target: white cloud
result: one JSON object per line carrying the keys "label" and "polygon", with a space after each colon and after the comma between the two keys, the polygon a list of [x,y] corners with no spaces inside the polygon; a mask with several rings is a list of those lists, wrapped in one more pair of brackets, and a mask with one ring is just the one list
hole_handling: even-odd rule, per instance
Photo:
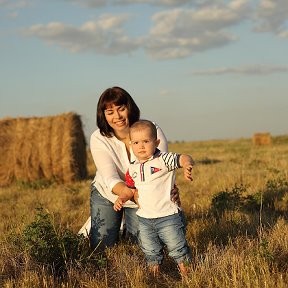
{"label": "white cloud", "polygon": [[259,4],[255,12],[256,18],[261,23],[256,27],[256,31],[261,32],[272,32],[280,35],[284,30],[287,30],[288,10],[288,0],[260,0]]}
{"label": "white cloud", "polygon": [[42,39],[49,44],[56,45],[69,50],[72,52],[83,52],[90,51],[102,54],[108,54],[106,55],[126,53],[131,52],[139,47],[139,42],[137,39],[133,39],[126,35],[122,27],[129,18],[129,15],[104,15],[94,22],[90,21],[85,23],[80,27],[76,27],[60,23],[50,23],[46,25],[38,24],[39,25],[34,25],[24,31],[24,35],[37,37]]}
{"label": "white cloud", "polygon": [[248,65],[250,66],[229,67],[223,67],[198,71],[194,71],[190,73],[193,75],[215,75],[232,74],[263,75],[278,73],[287,73],[288,71],[288,66],[278,66],[252,65]]}
{"label": "white cloud", "polygon": [[13,12],[12,12],[7,15],[8,17],[9,18],[14,19],[18,17],[19,13],[15,11]]}
{"label": "white cloud", "polygon": [[216,2],[218,2],[214,0],[69,0],[72,1],[72,2],[84,7],[91,8],[102,7],[110,5],[122,5],[143,4],[147,4],[155,6],[171,7],[176,6],[184,5],[186,4],[197,5],[205,3],[209,1]]}
{"label": "white cloud", "polygon": [[70,0],[74,3],[84,7],[91,8],[103,7],[107,5],[108,5],[109,0],[108,2],[108,0]]}
{"label": "white cloud", "polygon": [[[68,0],[79,4],[91,7],[112,5],[143,3],[165,5],[170,7],[151,16],[152,25],[150,30],[145,34],[135,37],[129,36],[127,23],[131,20],[131,16],[127,14],[111,15],[102,15],[94,21],[85,22],[81,27],[72,26],[61,23],[52,23],[45,25],[34,25],[26,30],[26,35],[37,37],[52,45],[56,45],[74,52],[90,52],[110,55],[114,54],[129,53],[141,48],[153,59],[169,59],[185,57],[208,50],[224,46],[237,41],[238,37],[228,30],[232,27],[238,25],[242,22],[257,16],[256,20],[261,22],[257,29],[261,31],[277,32],[280,37],[288,38],[288,29],[284,29],[288,11],[288,0],[259,0],[257,7],[252,7],[252,0],[234,0],[230,1],[218,0],[159,0],[155,1],[149,0],[114,0]],[[170,5],[178,4],[178,6],[185,3],[195,4],[197,8],[171,8]],[[8,1],[0,0],[0,5]],[[18,3],[24,2],[28,1],[17,1]],[[133,28],[133,23],[129,25]]]}
{"label": "white cloud", "polygon": [[101,15],[101,16],[97,22],[102,29],[105,30],[111,29],[115,28],[120,27],[131,18],[129,14],[125,14],[115,15],[103,14],[105,15]]}
{"label": "white cloud", "polygon": [[4,16],[8,19],[16,19],[19,15],[19,13],[20,9],[24,9],[32,6],[33,5],[32,0],[28,1],[20,0],[0,0],[0,8],[1,8],[8,13]]}
{"label": "white cloud", "polygon": [[0,7],[2,7],[10,9],[18,9],[25,8],[31,6],[31,1],[17,0],[0,0]]}
{"label": "white cloud", "polygon": [[[221,1],[214,1],[211,6],[204,5],[195,9],[171,9],[157,13],[152,16],[153,25],[148,34],[135,38],[129,37],[128,33],[125,31],[124,26],[132,17],[126,14],[114,15],[103,15],[95,21],[90,21],[85,23],[80,27],[71,26],[61,23],[50,23],[46,25],[34,25],[27,29],[25,34],[31,36],[37,37],[52,45],[56,45],[74,52],[83,52],[87,51],[104,54],[112,54],[129,53],[142,47],[152,59],[167,59],[187,57],[196,52],[202,52],[206,50],[223,46],[237,40],[237,36],[229,34],[228,30],[231,26],[236,25],[247,18],[250,14],[250,8],[247,0],[234,0],[225,4]],[[105,1],[90,1],[83,2],[96,5],[105,4]]]}
{"label": "white cloud", "polygon": [[225,45],[237,39],[237,37],[228,33],[226,29],[243,21],[250,15],[250,8],[246,0],[236,0],[224,5],[203,6],[197,10],[193,9],[177,9],[159,12],[152,17],[154,24],[145,40],[146,44],[146,49],[152,58],[162,59],[184,57],[191,55],[195,52],[199,52]]}
{"label": "white cloud", "polygon": [[149,4],[157,6],[177,6],[192,2],[196,2],[198,1],[184,0],[118,0],[117,3],[122,4],[146,4],[144,3]]}
{"label": "white cloud", "polygon": [[165,97],[171,95],[171,92],[169,90],[163,89],[159,91],[159,93],[161,97]]}
{"label": "white cloud", "polygon": [[277,35],[280,37],[283,38],[288,38],[288,31],[286,30],[287,31],[283,31]]}

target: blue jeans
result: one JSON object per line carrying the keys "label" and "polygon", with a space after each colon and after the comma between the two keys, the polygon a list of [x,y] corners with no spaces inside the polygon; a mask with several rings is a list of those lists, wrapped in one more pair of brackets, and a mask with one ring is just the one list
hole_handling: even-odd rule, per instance
{"label": "blue jeans", "polygon": [[151,219],[144,218],[142,217],[138,217],[139,221],[139,236],[142,250],[145,254],[148,265],[152,265],[161,264],[163,260],[163,246],[166,245],[170,256],[175,260],[178,264],[184,262],[191,262],[191,254],[190,249],[185,238],[185,231],[184,216],[182,212],[163,217]]}
{"label": "blue jeans", "polygon": [[117,212],[113,209],[113,203],[108,200],[101,195],[93,184],[91,187],[90,203],[91,223],[91,232],[90,236],[91,246],[94,249],[99,244],[103,247],[107,247],[112,246],[119,241],[119,235],[121,223],[123,215],[125,215],[126,234],[133,242],[137,242],[138,230],[139,225],[138,223],[138,219],[136,214],[137,208],[123,208],[121,211]]}

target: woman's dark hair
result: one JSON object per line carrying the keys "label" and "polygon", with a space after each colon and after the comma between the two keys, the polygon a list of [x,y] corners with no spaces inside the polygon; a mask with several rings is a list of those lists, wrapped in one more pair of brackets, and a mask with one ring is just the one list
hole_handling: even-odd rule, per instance
{"label": "woman's dark hair", "polygon": [[118,87],[113,87],[105,90],[100,97],[97,106],[97,116],[96,114],[97,121],[97,125],[100,130],[101,135],[108,137],[113,137],[113,130],[106,120],[104,111],[108,107],[113,104],[117,106],[125,105],[128,109],[128,113],[129,127],[134,123],[139,120],[140,115],[140,111],[138,107],[129,93],[122,88]]}

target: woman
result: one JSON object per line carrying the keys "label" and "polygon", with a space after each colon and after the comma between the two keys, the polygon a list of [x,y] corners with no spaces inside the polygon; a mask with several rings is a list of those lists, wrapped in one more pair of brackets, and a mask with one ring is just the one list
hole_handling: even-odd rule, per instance
{"label": "woman", "polygon": [[[105,90],[100,97],[97,107],[97,123],[98,129],[91,135],[90,142],[90,147],[93,159],[97,169],[96,174],[91,186],[91,196],[90,200],[91,218],[91,245],[94,249],[101,241],[101,245],[105,247],[114,245],[118,241],[121,222],[124,213],[127,234],[133,239],[137,240],[138,228],[138,220],[136,215],[137,205],[131,201],[127,201],[121,211],[116,212],[112,207],[119,195],[123,198],[130,196],[130,192],[125,183],[125,174],[128,168],[130,162],[136,160],[130,148],[129,130],[131,125],[139,119],[140,115],[139,109],[134,101],[127,91],[119,87],[113,87]],[[161,129],[155,124],[157,128],[158,139],[160,139],[159,149],[162,151],[168,151],[167,141]],[[176,190],[176,200],[179,195],[177,188]]]}

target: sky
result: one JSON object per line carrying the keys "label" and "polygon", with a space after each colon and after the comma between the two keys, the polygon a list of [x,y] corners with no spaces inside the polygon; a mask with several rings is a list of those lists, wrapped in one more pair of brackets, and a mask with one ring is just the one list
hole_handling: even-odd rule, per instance
{"label": "sky", "polygon": [[81,115],[86,138],[97,128],[95,117],[98,98],[106,88],[116,86],[124,88],[134,99],[141,111],[141,117],[155,121],[163,130],[169,141],[189,141],[248,138],[257,132],[269,132],[274,136],[288,134],[288,0],[95,0],[0,0],[0,119],[8,117],[38,117],[56,115],[71,111]]}

